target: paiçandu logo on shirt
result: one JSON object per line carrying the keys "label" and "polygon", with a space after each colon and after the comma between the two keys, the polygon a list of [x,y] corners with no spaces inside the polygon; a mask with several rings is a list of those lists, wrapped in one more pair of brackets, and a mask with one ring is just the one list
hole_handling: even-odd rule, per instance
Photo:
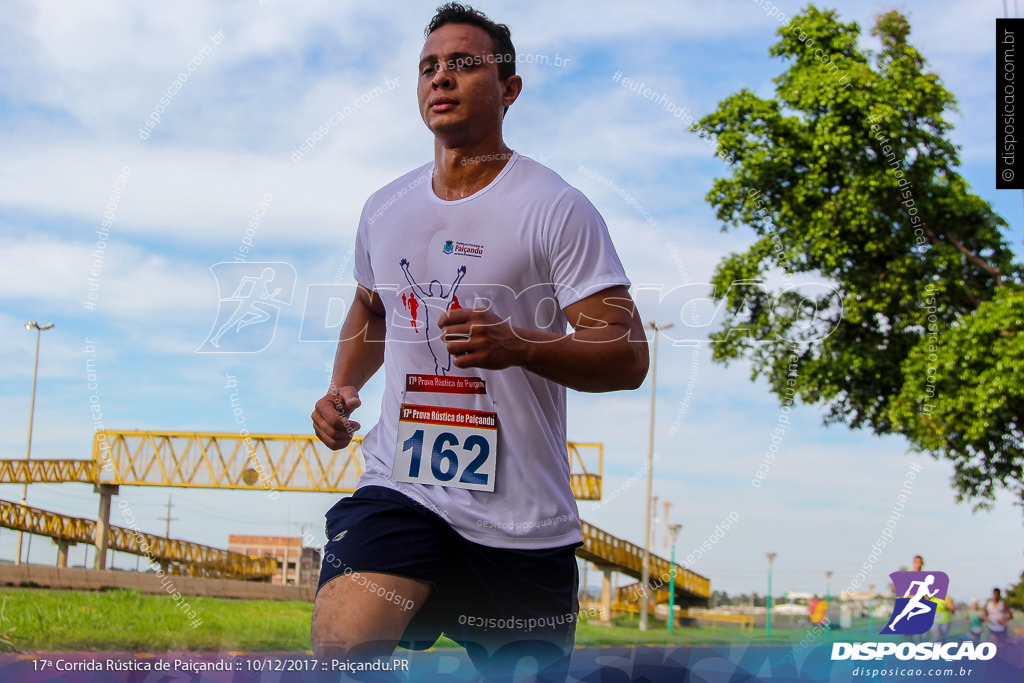
{"label": "pai\u00e7andu logo on shirt", "polygon": [[458,255],[479,258],[483,256],[484,250],[484,245],[470,243],[451,240],[446,240],[443,245],[442,249],[444,254],[451,255]]}

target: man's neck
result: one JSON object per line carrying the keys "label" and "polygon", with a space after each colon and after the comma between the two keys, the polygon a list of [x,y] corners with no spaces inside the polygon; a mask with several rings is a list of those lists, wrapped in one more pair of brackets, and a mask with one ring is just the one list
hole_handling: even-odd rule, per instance
{"label": "man's neck", "polygon": [[494,180],[512,157],[513,152],[500,138],[495,141],[486,141],[471,147],[444,147],[440,140],[435,140],[435,162],[432,186],[436,195],[443,200],[455,200],[467,197],[484,188]]}

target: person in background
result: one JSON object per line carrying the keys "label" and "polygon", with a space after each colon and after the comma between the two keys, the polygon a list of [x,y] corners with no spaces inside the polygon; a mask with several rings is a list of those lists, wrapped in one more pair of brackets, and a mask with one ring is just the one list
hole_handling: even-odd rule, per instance
{"label": "person in background", "polygon": [[983,630],[982,626],[984,614],[979,605],[978,598],[971,598],[971,608],[967,615],[969,627],[968,637],[976,643],[980,642],[981,636]]}
{"label": "person in background", "polygon": [[993,588],[992,597],[986,604],[984,611],[988,623],[990,640],[998,646],[1007,644],[1007,623],[1012,620],[1013,616],[1009,607],[1001,597],[1001,592],[999,588]]}
{"label": "person in background", "polygon": [[952,616],[955,612],[955,604],[952,598],[948,595],[944,598],[930,598],[930,600],[936,604],[936,611],[932,627],[930,630],[931,637],[933,642],[945,642],[952,623]]}
{"label": "person in background", "polygon": [[[918,554],[913,557],[912,562],[912,567],[910,571],[919,572],[923,571],[924,561],[923,556]],[[925,641],[925,634],[911,634],[907,636],[907,640],[911,642],[917,643]],[[905,567],[901,567],[901,571],[905,571]],[[893,591],[895,595],[895,590],[893,586]]]}

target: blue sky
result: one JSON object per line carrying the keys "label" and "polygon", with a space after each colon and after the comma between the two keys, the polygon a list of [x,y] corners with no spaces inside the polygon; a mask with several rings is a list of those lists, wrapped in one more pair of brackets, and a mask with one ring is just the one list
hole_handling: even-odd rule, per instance
{"label": "blue sky", "polygon": [[[415,108],[416,60],[435,2],[405,2],[399,7],[329,2],[185,2],[156,6],[101,2],[5,2],[0,14],[0,296],[0,458],[24,457],[34,339],[22,326],[29,319],[57,323],[42,339],[33,457],[88,458],[93,432],[84,348],[94,343],[104,425],[110,428],[231,431],[234,423],[225,376],[236,376],[247,424],[253,432],[308,433],[310,408],[326,387],[333,344],[299,341],[306,286],[351,281],[351,248],[360,209],[369,193],[432,157],[432,141]],[[832,589],[848,586],[886,522],[912,464],[921,467],[905,509],[869,580],[880,587],[917,552],[951,576],[950,593],[960,600],[1014,582],[1023,567],[1021,512],[1003,495],[991,513],[954,503],[948,464],[908,453],[904,441],[822,425],[817,407],[797,406],[768,477],[760,488],[750,486],[779,418],[779,404],[742,364],[712,365],[708,346],[674,346],[664,336],[659,346],[655,494],[674,503],[669,519],[684,523],[677,554],[690,554],[733,511],[741,521],[692,567],[728,593],[766,590],[766,551],[775,551],[775,591],[825,591],[825,570],[835,571]],[[768,97],[784,62],[767,57],[780,22],[752,0],[716,2],[543,3],[480,2],[479,8],[511,26],[526,88],[506,119],[505,136],[510,147],[539,159],[586,193],[603,213],[633,283],[668,287],[707,282],[718,260],[750,242],[744,231],[722,234],[703,195],[728,167],[662,106],[612,82],[613,73],[636,79],[700,116],[742,86]],[[1010,224],[1010,242],[1022,245],[1020,193],[994,190],[994,23],[1003,3],[973,0],[912,0],[899,5],[912,19],[911,39],[960,102],[952,137],[961,147],[962,173]],[[646,454],[650,384],[632,393],[569,396],[569,438],[605,443],[605,503],[581,503],[581,518],[636,543],[642,541],[643,481],[636,479]],[[196,354],[217,315],[218,295],[211,265],[232,259],[259,204],[268,195],[248,259],[290,263],[297,275],[295,298],[282,310],[275,340],[256,354]],[[171,535],[223,547],[229,533],[297,534],[302,523],[318,534],[333,494],[286,494],[270,504],[260,493],[175,489]],[[87,485],[32,485],[30,505],[94,518],[98,500]],[[96,231],[124,167],[129,169],[106,241],[95,310],[85,310]],[[146,530],[162,532],[168,490],[124,487],[121,492]],[[827,4],[864,28],[863,43],[873,47],[867,28],[888,3],[841,1]],[[351,109],[296,163],[291,153],[346,105]],[[372,425],[381,391],[379,377],[364,389],[360,420]],[[32,560],[52,562],[55,546],[36,537]],[[166,94],[169,100],[145,140],[138,132]],[[13,559],[15,533],[0,531],[0,558]],[[202,50],[203,58],[172,97],[175,79]],[[663,322],[679,313],[661,308],[643,314]],[[781,0],[774,4],[791,17],[803,4]],[[18,500],[21,486],[3,486],[0,498]],[[135,567],[135,557],[118,555],[116,566]],[[76,547],[70,561],[81,564],[84,549]]]}

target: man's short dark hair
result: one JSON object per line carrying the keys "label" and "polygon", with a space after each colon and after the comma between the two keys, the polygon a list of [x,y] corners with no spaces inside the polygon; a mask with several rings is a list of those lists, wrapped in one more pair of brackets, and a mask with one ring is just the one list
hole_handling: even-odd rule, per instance
{"label": "man's short dark hair", "polygon": [[475,26],[485,31],[492,39],[494,58],[497,63],[499,79],[503,81],[515,74],[515,49],[512,43],[510,30],[507,25],[496,23],[483,13],[470,6],[455,2],[449,2],[438,7],[435,15],[425,29],[424,36],[428,36],[434,31],[447,24],[463,24]]}

